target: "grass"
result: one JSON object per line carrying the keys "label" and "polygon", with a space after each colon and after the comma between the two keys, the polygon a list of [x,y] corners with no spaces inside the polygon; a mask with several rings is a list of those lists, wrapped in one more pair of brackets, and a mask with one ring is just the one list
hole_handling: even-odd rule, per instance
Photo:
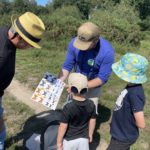
{"label": "grass", "polygon": [[[51,72],[55,74],[55,75],[58,74],[61,65],[65,58],[66,48],[65,44],[62,42],[58,44],[57,42],[49,42],[49,43],[50,46],[45,49],[32,49],[23,52],[18,50],[17,53],[17,64],[16,68],[17,75],[16,73],[16,78],[22,82],[28,82],[28,83],[31,88],[35,88],[45,72]],[[43,43],[47,46],[48,42]]]}
{"label": "grass", "polygon": [[[102,92],[100,99],[101,104],[110,109],[111,111],[113,107],[116,99],[120,92],[125,86],[126,83],[121,80],[118,78],[113,74],[112,75],[108,83],[103,87]],[[150,101],[149,96],[150,90],[149,85],[150,87],[150,81],[149,81],[143,85],[145,90],[145,93],[147,100],[145,107],[145,113],[146,127],[145,129],[140,131],[140,136],[136,143],[132,146],[131,150],[149,150],[150,148],[150,135],[149,137],[150,131],[150,111],[149,109],[150,105]],[[150,45],[149,41],[148,41],[144,40],[146,41],[141,41],[141,45],[140,49],[136,51],[136,53],[140,54],[144,56],[150,61]],[[110,138],[109,131],[109,127],[110,117],[109,120],[102,124],[99,130],[100,135],[108,142],[109,142]],[[118,53],[116,56],[116,62],[122,56]],[[150,77],[150,69],[148,71],[148,75],[146,76]],[[130,50],[132,51],[130,52],[135,52],[135,51]],[[100,115],[104,115],[106,114],[102,114]]]}
{"label": "grass", "polygon": [[40,134],[46,126],[48,122],[46,121],[49,119],[49,115],[50,111],[45,111],[41,113],[35,115],[33,110],[26,105],[22,103],[17,101],[7,93],[6,93],[3,100],[4,110],[4,116],[7,127],[7,131],[6,148],[8,150],[26,150],[25,145],[26,141],[33,133]]}
{"label": "grass", "polygon": [[[51,72],[57,75],[65,58],[66,48],[67,50],[67,45],[69,40],[64,40],[59,42],[51,41],[43,43],[45,48],[40,50],[34,49],[22,52],[18,50],[17,55],[16,78],[22,82],[28,83],[33,90],[37,85],[42,77],[44,72]],[[101,103],[99,111],[99,115],[97,119],[97,125],[95,135],[99,143],[101,137],[109,143],[110,138],[109,129],[109,123],[111,119],[111,112],[114,105],[116,99],[120,92],[124,87],[126,83],[118,79],[113,73],[109,81],[102,89],[102,93],[100,99],[100,103]],[[22,124],[26,124],[31,116],[33,115],[33,111],[29,108],[23,104],[16,102],[13,98],[9,97],[4,97],[5,116],[10,119],[7,119],[8,133],[8,139],[21,132],[22,128]],[[132,146],[131,150],[146,150],[150,149],[150,116],[150,98],[149,100],[150,87],[149,89],[150,82],[146,82],[148,83],[144,84],[145,94],[147,98],[147,103],[145,107],[146,128],[140,132],[140,136],[136,143]],[[140,54],[145,56],[150,62],[150,44],[148,39],[141,42],[141,46],[139,50],[135,48],[130,51],[132,51]],[[127,51],[123,45],[118,46],[114,43],[116,53],[115,57],[116,61]],[[22,145],[22,138],[17,142],[13,143],[7,150],[19,149]],[[150,77],[150,69],[148,72],[148,77]],[[64,94],[63,99],[67,96]],[[60,107],[62,106],[62,102],[59,106]]]}
{"label": "grass", "polygon": [[23,104],[18,102],[12,97],[6,93],[3,99],[4,108],[4,117],[6,121],[8,135],[7,136],[7,150],[10,150],[19,149],[20,146],[20,150],[23,144],[23,138],[21,133],[22,133],[24,127],[24,123],[34,114],[32,110],[27,106]]}

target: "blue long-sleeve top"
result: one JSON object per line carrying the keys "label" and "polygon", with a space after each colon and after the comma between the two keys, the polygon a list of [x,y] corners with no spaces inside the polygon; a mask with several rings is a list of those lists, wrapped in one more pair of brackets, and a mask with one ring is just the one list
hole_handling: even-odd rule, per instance
{"label": "blue long-sleeve top", "polygon": [[82,51],[84,50],[80,50],[74,47],[73,45],[75,38],[72,39],[68,46],[68,50],[66,55],[66,59],[64,63],[62,68],[70,72],[73,68],[75,68],[75,72],[79,72],[87,76],[89,80],[93,79],[98,77],[99,78],[102,80],[103,84],[106,83],[112,71],[111,67],[114,61],[114,50],[110,43],[106,40],[104,38],[100,37],[96,47],[94,49],[88,50]]}

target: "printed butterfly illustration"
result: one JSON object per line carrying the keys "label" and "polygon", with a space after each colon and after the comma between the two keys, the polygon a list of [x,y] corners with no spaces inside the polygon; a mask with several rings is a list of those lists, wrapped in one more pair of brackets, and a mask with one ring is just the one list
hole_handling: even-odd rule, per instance
{"label": "printed butterfly illustration", "polygon": [[65,83],[61,81],[62,80],[56,78],[53,74],[49,73],[45,73],[44,77],[42,79],[36,89],[31,98],[33,100],[40,103],[49,108],[55,110],[56,108],[60,98],[64,88]]}

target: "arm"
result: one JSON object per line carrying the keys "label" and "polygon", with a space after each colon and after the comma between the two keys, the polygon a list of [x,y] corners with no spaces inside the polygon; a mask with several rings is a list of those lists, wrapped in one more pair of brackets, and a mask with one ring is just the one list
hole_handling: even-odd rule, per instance
{"label": "arm", "polygon": [[61,70],[58,76],[58,78],[59,78],[63,81],[65,81],[68,76],[70,71],[71,71],[74,66],[76,62],[75,57],[75,48],[73,47],[73,43],[74,39],[69,43],[68,50],[66,56],[66,58],[63,65]]}
{"label": "arm", "polygon": [[4,71],[3,70],[4,65],[5,67],[5,63],[7,59],[7,57],[0,56],[0,72]]}
{"label": "arm", "polygon": [[98,77],[95,78],[89,81],[88,82],[88,88],[94,88],[102,85],[107,82],[108,79],[112,71],[111,67],[114,61],[114,54],[112,53],[113,54],[109,54],[108,56],[106,55],[103,61],[100,65],[98,76]]}
{"label": "arm", "polygon": [[97,78],[93,79],[94,80],[89,82],[91,82],[90,87],[94,87],[103,85],[104,84],[108,81],[109,77],[110,76],[112,72],[112,67],[111,69],[113,62],[114,64],[114,53],[113,49],[106,54],[105,55],[101,63],[100,65],[99,63],[100,66]]}
{"label": "arm", "polygon": [[143,111],[139,111],[141,112],[135,112],[134,115],[137,127],[142,129],[145,128],[145,122],[144,115]]}
{"label": "arm", "polygon": [[58,76],[58,78],[59,78],[63,81],[65,81],[67,78],[69,74],[69,71],[65,69],[62,68]]}
{"label": "arm", "polygon": [[135,122],[138,128],[145,128],[145,124],[144,113],[143,109],[144,111],[145,99],[144,92],[142,87],[140,88],[139,86],[139,88],[135,90],[130,92],[129,90],[129,94],[131,109],[132,109],[135,120]]}
{"label": "arm", "polygon": [[103,83],[101,79],[97,77],[98,78],[96,78],[92,80],[88,81],[88,88],[92,88],[97,87],[102,85]]}
{"label": "arm", "polygon": [[96,124],[96,119],[95,118],[91,118],[89,122],[89,142],[91,143],[93,139],[93,135]]}
{"label": "arm", "polygon": [[58,150],[62,150],[63,148],[62,149],[63,143],[63,138],[66,132],[68,125],[69,124],[64,123],[60,123],[59,129],[58,130],[57,143]]}

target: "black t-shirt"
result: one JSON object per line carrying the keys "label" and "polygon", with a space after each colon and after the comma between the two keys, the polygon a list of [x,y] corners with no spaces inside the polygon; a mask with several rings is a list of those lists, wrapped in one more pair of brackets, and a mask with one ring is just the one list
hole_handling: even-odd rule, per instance
{"label": "black t-shirt", "polygon": [[12,44],[8,38],[8,32],[9,28],[7,27],[3,27],[5,28],[0,28],[0,98],[3,95],[4,91],[8,86],[12,80],[13,77],[15,72],[15,64],[16,50],[15,46]]}
{"label": "black t-shirt", "polygon": [[135,121],[134,114],[136,112],[143,111],[145,102],[144,90],[141,84],[136,84],[138,85],[127,86],[121,93],[117,99],[115,107],[113,113],[111,127],[111,133],[112,137],[120,141],[125,142],[133,142],[138,138],[139,132],[138,128]]}
{"label": "black t-shirt", "polygon": [[92,118],[96,118],[96,111],[94,103],[90,100],[88,100],[88,99],[84,101],[70,100],[69,103],[66,104],[63,109],[62,112],[61,122],[66,123],[68,124],[68,128],[67,130],[64,138],[67,140],[72,140],[78,138],[88,138],[88,124],[90,119]]}

